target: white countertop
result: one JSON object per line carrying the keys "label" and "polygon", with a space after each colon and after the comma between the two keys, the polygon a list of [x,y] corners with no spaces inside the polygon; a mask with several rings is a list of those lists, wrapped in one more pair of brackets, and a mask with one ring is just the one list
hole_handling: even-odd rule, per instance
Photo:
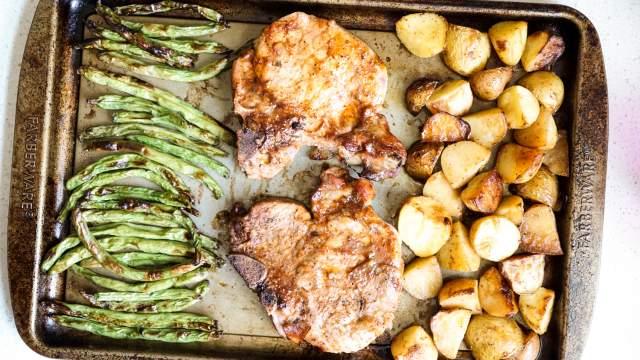
{"label": "white countertop", "polygon": [[[640,261],[640,157],[640,45],[639,37],[640,25],[640,0],[621,0],[606,2],[599,0],[558,0],[557,2],[576,8],[586,15],[594,24],[599,33],[604,52],[609,91],[609,146],[605,220],[602,249],[599,292],[589,338],[582,357],[586,360],[637,358],[635,346],[637,324],[640,320],[640,269],[636,267]],[[6,258],[6,232],[14,121],[17,86],[22,55],[31,20],[38,0],[2,0],[0,4],[0,89],[0,112],[5,122],[0,128],[0,170],[2,174],[0,182],[0,284],[0,353],[15,359],[33,359],[42,358],[29,349],[20,339],[14,327],[10,302]]]}

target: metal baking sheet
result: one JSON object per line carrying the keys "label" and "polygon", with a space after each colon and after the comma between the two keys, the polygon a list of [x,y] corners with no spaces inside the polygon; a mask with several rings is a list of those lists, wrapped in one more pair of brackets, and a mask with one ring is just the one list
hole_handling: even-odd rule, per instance
{"label": "metal baking sheet", "polygon": [[[204,344],[181,345],[112,340],[73,332],[53,326],[37,310],[37,299],[56,297],[79,301],[77,278],[45,277],[37,271],[41,254],[55,242],[50,236],[53,225],[52,217],[63,201],[62,180],[102,155],[85,152],[76,135],[87,126],[109,123],[111,113],[88,106],[86,100],[111,91],[78,78],[74,72],[80,64],[94,64],[104,69],[108,68],[96,60],[93,52],[72,52],[69,44],[83,38],[84,27],[76,21],[90,15],[92,4],[74,5],[64,2],[40,5],[34,23],[47,21],[43,14],[56,14],[59,28],[52,27],[47,35],[32,31],[25,55],[26,59],[38,58],[36,38],[57,46],[48,48],[49,62],[42,64],[27,63],[21,74],[20,96],[30,91],[40,91],[53,100],[44,109],[42,118],[30,116],[22,110],[33,105],[19,102],[16,132],[17,156],[14,160],[13,186],[23,192],[11,201],[17,210],[10,221],[10,259],[20,270],[11,279],[14,310],[18,327],[28,344],[45,355],[80,358],[107,356],[212,357],[324,357],[390,358],[387,343],[396,332],[412,323],[426,324],[436,309],[435,301],[417,301],[403,292],[393,328],[378,339],[374,345],[356,355],[323,355],[306,346],[297,346],[279,337],[257,298],[228,264],[211,276],[212,289],[203,302],[191,309],[215,317],[227,334],[220,340]],[[389,76],[389,85],[383,110],[394,133],[407,147],[417,139],[424,114],[414,117],[405,110],[404,91],[414,79],[425,76],[443,80],[459,77],[445,66],[439,57],[423,59],[411,55],[401,45],[392,31],[393,22],[406,13],[420,10],[440,12],[452,22],[487,29],[490,24],[505,18],[526,18],[531,26],[556,26],[568,42],[567,51],[553,70],[563,78],[568,93],[558,116],[559,123],[573,134],[572,177],[562,185],[568,201],[558,220],[566,256],[549,262],[547,285],[559,292],[551,331],[543,337],[545,357],[571,359],[579,357],[580,340],[587,329],[596,277],[604,183],[603,161],[606,156],[606,103],[606,87],[597,37],[587,21],[572,9],[552,6],[476,3],[460,6],[443,3],[429,4],[385,2],[348,4],[331,1],[309,4],[303,1],[255,3],[201,1],[206,5],[219,9],[232,21],[230,29],[211,37],[234,49],[258,35],[265,24],[292,11],[301,10],[328,18],[335,18],[368,44],[386,63]],[[185,179],[195,191],[202,215],[194,219],[201,230],[226,242],[226,232],[220,221],[234,202],[249,204],[255,198],[265,196],[286,196],[307,203],[324,162],[308,160],[304,148],[285,172],[270,180],[248,180],[236,165],[234,155],[221,160],[233,171],[229,180],[212,174],[225,190],[225,198],[216,201],[201,185]],[[183,84],[142,77],[157,86],[186,99],[232,128],[237,128],[238,122],[232,113],[229,71],[217,78],[203,82]],[[422,185],[401,172],[397,177],[375,184],[377,195],[373,205],[377,213],[392,225],[402,200],[408,196],[421,193]],[[35,156],[33,190],[30,196],[24,175],[29,173],[23,159],[31,157],[32,143],[39,149]],[[12,234],[24,239],[32,236],[35,250],[26,253],[27,264],[12,242]],[[36,76],[25,69],[42,67],[48,88],[40,88],[31,82]],[[601,83],[582,76],[590,69],[602,74]],[[585,53],[585,40],[595,40],[598,46]],[[490,107],[492,103],[476,101],[474,110]],[[583,306],[578,317],[572,315],[572,306]],[[405,261],[411,258],[411,252],[404,248]],[[29,308],[28,317],[17,311]],[[38,130],[43,131],[41,136],[29,136]],[[63,91],[55,92],[54,87],[62,87]],[[446,278],[459,274],[445,273]]]}

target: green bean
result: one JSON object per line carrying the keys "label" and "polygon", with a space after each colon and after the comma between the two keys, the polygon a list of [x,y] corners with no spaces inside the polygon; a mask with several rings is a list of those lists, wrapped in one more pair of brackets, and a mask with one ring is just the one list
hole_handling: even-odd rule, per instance
{"label": "green bean", "polygon": [[161,203],[140,201],[133,199],[124,199],[122,200],[109,200],[105,201],[87,200],[83,201],[79,204],[79,208],[84,209],[107,210],[124,210],[132,212],[146,212],[150,213],[167,212],[172,212],[180,208],[167,205]]}
{"label": "green bean", "polygon": [[[118,51],[123,53],[143,60],[164,63],[168,62],[164,58],[156,56],[144,50],[133,44],[104,38],[105,39],[94,39],[81,45],[83,49],[93,49],[105,51]],[[115,35],[119,36],[118,34],[114,32]]]}
{"label": "green bean", "polygon": [[180,40],[178,39],[152,39],[153,42],[160,45],[183,53],[192,54],[201,54],[205,53],[218,54],[227,54],[232,53],[230,49],[219,43],[214,41],[205,41],[189,39]]}
{"label": "green bean", "polygon": [[[169,265],[182,264],[186,264],[194,260],[186,257],[162,254],[158,254],[139,252],[127,252],[125,253],[119,253],[113,254],[114,258],[125,265],[135,268],[154,268]],[[93,258],[89,257],[80,261],[79,265],[86,268],[96,268],[102,266]]]}
{"label": "green bean", "polygon": [[94,293],[95,300],[99,302],[108,301],[128,301],[132,302],[143,301],[166,300],[172,300],[182,298],[191,298],[198,295],[193,290],[184,288],[171,288],[152,292],[143,293],[141,292],[124,292],[120,291],[112,292],[102,292]]}
{"label": "green bean", "polygon": [[133,96],[113,95],[103,95],[95,99],[89,100],[89,104],[96,105],[102,109],[109,110],[123,110],[131,112],[148,113],[154,116],[160,116],[174,113],[167,109],[163,108],[152,101]]}
{"label": "green bean", "polygon": [[72,249],[80,243],[79,238],[75,237],[68,237],[57,244],[49,250],[43,259],[41,266],[41,270],[44,272],[48,272],[59,260],[68,250]]}
{"label": "green bean", "polygon": [[126,201],[138,200],[155,202],[174,207],[184,208],[191,213],[197,216],[198,212],[187,203],[170,193],[163,192],[143,187],[122,185],[110,185],[91,189],[85,194],[85,198],[90,201],[102,202],[111,200]]}
{"label": "green bean", "polygon": [[175,10],[192,10],[198,12],[201,16],[214,22],[218,22],[222,21],[222,15],[218,12],[209,8],[197,5],[165,0],[151,4],[134,4],[116,7],[114,10],[118,15],[148,15],[170,11]]}
{"label": "green bean", "polygon": [[168,228],[145,225],[133,224],[106,224],[89,228],[94,236],[106,236],[129,237],[136,237],[148,239],[153,239],[172,240],[182,242],[188,242],[192,240],[193,236],[190,231],[190,230],[182,228]]}
{"label": "green bean", "polygon": [[86,221],[91,224],[125,223],[132,224],[148,225],[161,227],[172,228],[185,227],[181,219],[176,219],[172,214],[162,213],[155,214],[142,212],[132,212],[124,210],[85,210],[83,213]]}

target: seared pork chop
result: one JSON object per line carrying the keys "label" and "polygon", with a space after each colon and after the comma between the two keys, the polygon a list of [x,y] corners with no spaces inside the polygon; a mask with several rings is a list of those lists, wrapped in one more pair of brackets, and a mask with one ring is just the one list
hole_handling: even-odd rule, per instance
{"label": "seared pork chop", "polygon": [[298,12],[284,17],[269,25],[256,40],[253,48],[246,51],[233,63],[232,84],[234,96],[234,112],[242,117],[242,127],[238,133],[238,162],[249,178],[271,178],[290,163],[302,145],[309,145],[336,152],[345,162],[364,166],[361,176],[374,181],[394,176],[405,161],[406,151],[398,139],[390,133],[385,117],[378,112],[384,101],[388,80],[385,64],[365,43],[332,21]]}
{"label": "seared pork chop", "polygon": [[251,289],[257,292],[279,333],[296,342],[305,341],[327,352],[354,352],[364,348],[391,326],[401,290],[401,277],[403,266],[400,244],[395,229],[377,216],[370,204],[376,193],[368,180],[350,178],[346,170],[334,167],[323,171],[320,185],[311,198],[311,214],[302,204],[289,199],[271,198],[257,202],[247,212],[237,209],[231,228],[232,249],[229,259]]}

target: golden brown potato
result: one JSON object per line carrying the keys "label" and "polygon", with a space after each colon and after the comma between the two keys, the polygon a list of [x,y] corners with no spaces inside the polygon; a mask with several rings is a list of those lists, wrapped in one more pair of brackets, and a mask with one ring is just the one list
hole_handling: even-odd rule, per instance
{"label": "golden brown potato", "polygon": [[450,80],[444,82],[435,89],[427,101],[427,107],[432,114],[435,114],[439,112],[445,112],[452,115],[459,116],[464,114],[471,108],[473,101],[473,95],[468,81],[464,80]]}
{"label": "golden brown potato", "polygon": [[534,332],[530,332],[526,337],[524,346],[520,352],[513,356],[508,358],[508,360],[537,360],[540,354],[541,346],[540,340],[538,335]]}
{"label": "golden brown potato", "polygon": [[425,78],[422,78],[415,81],[408,87],[406,91],[405,96],[406,105],[408,109],[413,115],[417,115],[422,109],[426,107],[427,102],[429,98],[437,86],[438,86],[439,82]]}
{"label": "golden brown potato", "polygon": [[526,72],[530,72],[539,70],[551,65],[561,56],[565,49],[565,43],[561,36],[554,34],[546,30],[535,32],[528,36],[524,51],[521,60],[522,65]]}
{"label": "golden brown potato", "polygon": [[517,194],[527,199],[550,206],[551,208],[555,208],[558,199],[559,191],[559,184],[556,176],[544,166],[541,167],[533,178],[526,182],[515,186]]}
{"label": "golden brown potato", "polygon": [[545,255],[541,254],[530,254],[528,255],[516,255],[504,260],[500,264],[500,269],[501,273],[509,282],[513,290],[519,295],[536,291],[542,284],[544,276],[545,260]]}
{"label": "golden brown potato", "polygon": [[502,139],[506,136],[508,129],[506,118],[503,111],[499,108],[492,108],[490,109],[484,110],[471,114],[466,115],[462,118],[469,124],[471,129],[469,139],[487,148],[491,148],[502,141]]}
{"label": "golden brown potato", "polygon": [[515,294],[507,281],[499,272],[495,267],[491,267],[484,272],[479,281],[479,298],[482,309],[487,313],[493,316],[504,317],[510,317],[518,313],[518,309]]}
{"label": "golden brown potato", "polygon": [[431,318],[430,327],[433,334],[433,338],[437,349],[444,356],[449,359],[455,359],[459,348],[465,335],[471,316],[471,311],[464,309],[443,309]]}
{"label": "golden brown potato", "polygon": [[400,210],[398,218],[398,227],[399,239],[409,247],[417,256],[426,257],[436,254],[445,242],[449,239],[451,232],[451,217],[443,207],[435,200],[429,197],[421,196],[415,196],[407,199]]}
{"label": "golden brown potato", "polygon": [[457,221],[452,224],[452,232],[450,238],[441,248],[437,254],[438,262],[442,268],[456,271],[467,272],[477,271],[480,267],[481,259],[472,247],[470,243],[467,229],[463,223]]}
{"label": "golden brown potato", "polygon": [[513,71],[512,68],[507,66],[508,67],[501,67],[483,70],[476,72],[469,78],[471,88],[474,94],[481,99],[488,101],[496,100],[503,91],[506,85],[511,79]]}
{"label": "golden brown potato", "polygon": [[461,194],[461,199],[467,207],[473,211],[484,213],[493,213],[498,206],[502,198],[503,184],[501,179],[496,170],[490,170],[476,175],[468,184]]}
{"label": "golden brown potato", "polygon": [[470,125],[458,117],[442,112],[433,115],[426,120],[421,133],[422,141],[425,142],[455,142],[468,139],[470,131]]}
{"label": "golden brown potato", "polygon": [[517,183],[517,184],[529,181],[538,171],[542,163],[544,153],[540,150],[528,148],[520,145],[510,143],[502,145],[497,155],[496,162],[496,169],[505,184]]}
{"label": "golden brown potato", "polygon": [[510,195],[504,197],[493,215],[503,216],[512,222],[517,226],[521,224],[524,213],[524,203],[523,199],[519,196],[515,195]]}
{"label": "golden brown potato", "polygon": [[429,143],[417,142],[412,145],[408,151],[407,157],[405,165],[405,169],[410,176],[417,180],[425,180],[431,175],[436,164],[444,148],[443,143]]}
{"label": "golden brown potato", "polygon": [[555,291],[541,287],[533,293],[520,295],[519,304],[522,316],[526,324],[536,333],[540,335],[544,334],[547,330],[552,314],[555,297]]}
{"label": "golden brown potato", "polygon": [[551,112],[545,108],[542,108],[536,121],[528,128],[515,130],[513,134],[515,140],[518,144],[532,148],[544,150],[552,149],[555,145],[558,138],[558,134],[556,124]]}
{"label": "golden brown potato", "polygon": [[414,55],[425,58],[433,56],[441,52],[444,48],[448,23],[444,17],[433,13],[417,13],[404,16],[396,23],[396,34],[405,47]]}
{"label": "golden brown potato", "polygon": [[550,255],[563,255],[556,226],[555,216],[551,207],[540,204],[535,204],[525,211],[520,229],[522,235],[521,244],[521,250],[525,252]]}
{"label": "golden brown potato", "polygon": [[443,282],[439,264],[437,258],[434,256],[426,258],[416,258],[407,265],[404,270],[403,277],[404,288],[409,294],[418,299],[423,300],[437,296],[442,286]]}
{"label": "golden brown potato", "polygon": [[442,171],[452,187],[456,189],[461,187],[467,183],[486,165],[490,158],[491,154],[490,150],[472,141],[462,141],[447,146],[443,151],[441,161]]}
{"label": "golden brown potato", "polygon": [[518,248],[520,240],[520,233],[517,227],[506,218],[494,215],[490,215],[476,220],[472,225],[470,231],[470,238],[472,246],[478,255],[483,258],[495,262],[500,261],[512,255]]}
{"label": "golden brown potato", "polygon": [[467,76],[475,72],[483,69],[489,58],[491,51],[491,47],[489,39],[486,33],[483,33],[475,29],[457,25],[449,24],[445,44],[445,48],[443,54],[444,61],[449,68],[463,76]]}
{"label": "golden brown potato", "polygon": [[438,299],[439,303],[442,308],[460,308],[470,310],[474,315],[482,312],[478,296],[478,281],[474,279],[461,278],[447,281],[441,289],[438,295]]}
{"label": "golden brown potato", "polygon": [[555,113],[562,104],[564,97],[564,86],[562,80],[552,72],[548,71],[538,71],[528,74],[519,80],[518,83],[529,90],[535,97],[538,101],[541,107],[546,109],[553,113]]}
{"label": "golden brown potato", "polygon": [[423,190],[423,195],[428,196],[436,200],[445,208],[452,218],[460,218],[464,209],[464,205],[460,197],[460,192],[452,187],[442,171],[438,171],[430,176],[425,183]]}
{"label": "golden brown potato", "polygon": [[504,359],[514,355],[520,351],[524,344],[524,335],[516,322],[508,318],[496,317],[488,315],[474,315],[469,324],[465,337],[465,343],[471,348],[473,356],[477,360],[495,360]]}
{"label": "golden brown potato", "polygon": [[521,129],[529,127],[537,118],[539,114],[540,106],[535,96],[525,87],[519,85],[515,85],[508,88],[498,97],[497,104],[499,108],[503,110],[509,128],[514,129]]}
{"label": "golden brown potato", "polygon": [[[554,148],[544,153],[543,164],[546,165],[551,172],[559,176],[569,177],[569,151],[567,133],[565,130],[558,130],[558,139]],[[471,133],[473,136],[473,125]]]}
{"label": "golden brown potato", "polygon": [[512,66],[518,63],[524,51],[527,38],[527,22],[523,21],[502,21],[492,26],[488,31],[488,35],[493,46],[498,56],[503,63]]}
{"label": "golden brown potato", "polygon": [[429,334],[419,325],[415,325],[407,328],[395,336],[391,343],[391,352],[394,360],[437,360],[438,356],[438,352]]}

